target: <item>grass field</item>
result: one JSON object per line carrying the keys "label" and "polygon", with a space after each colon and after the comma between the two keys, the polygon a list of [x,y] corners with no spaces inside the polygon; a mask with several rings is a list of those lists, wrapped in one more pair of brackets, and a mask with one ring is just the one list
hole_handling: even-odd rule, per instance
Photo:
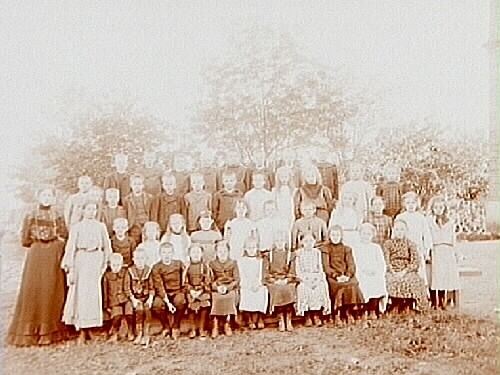
{"label": "grass field", "polygon": [[[464,264],[481,269],[482,276],[463,278],[462,305],[460,311],[446,312],[433,312],[425,316],[417,315],[386,317],[376,321],[361,322],[349,327],[298,328],[294,332],[281,334],[271,328],[258,332],[237,332],[232,338],[223,337],[203,342],[182,337],[177,343],[156,336],[150,348],[139,348],[127,343],[108,344],[98,337],[93,345],[79,347],[71,342],[47,348],[1,348],[1,374],[35,374],[129,374],[240,374],[411,374],[498,374],[499,331],[497,321],[498,293],[498,242],[476,243],[461,243],[460,248],[467,258]],[[7,237],[2,247],[2,254],[0,316],[2,340],[11,315],[23,259],[23,251]]]}

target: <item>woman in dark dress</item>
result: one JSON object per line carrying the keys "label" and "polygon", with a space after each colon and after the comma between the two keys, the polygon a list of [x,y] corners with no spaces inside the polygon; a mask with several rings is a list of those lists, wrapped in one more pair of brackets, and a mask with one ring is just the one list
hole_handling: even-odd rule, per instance
{"label": "woman in dark dress", "polygon": [[20,346],[46,345],[63,340],[66,335],[65,326],[61,320],[65,296],[65,277],[60,265],[64,250],[64,242],[67,236],[67,231],[63,217],[53,206],[55,199],[55,191],[51,188],[45,187],[38,192],[38,206],[25,217],[22,230],[22,246],[28,248],[22,278],[21,285],[12,322],[8,330],[7,343],[11,345]]}

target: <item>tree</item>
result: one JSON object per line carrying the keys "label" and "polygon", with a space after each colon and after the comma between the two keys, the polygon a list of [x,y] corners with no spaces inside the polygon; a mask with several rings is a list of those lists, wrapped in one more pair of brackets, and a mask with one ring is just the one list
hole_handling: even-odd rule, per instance
{"label": "tree", "polygon": [[18,189],[18,196],[26,201],[32,199],[34,189],[41,183],[51,183],[63,192],[72,192],[75,188],[77,178],[81,175],[89,175],[97,185],[102,184],[104,176],[112,170],[111,164],[113,155],[119,152],[123,152],[129,156],[129,170],[137,169],[141,162],[144,149],[156,151],[160,145],[168,143],[167,132],[169,128],[168,124],[140,112],[133,105],[112,105],[107,108],[100,106],[93,107],[78,117],[75,122],[67,127],[64,135],[53,135],[47,136],[36,149],[32,150],[29,160],[20,168],[16,171],[15,176],[20,182]]}
{"label": "tree", "polygon": [[298,48],[288,35],[274,33],[266,29],[250,30],[234,42],[232,53],[222,63],[213,65],[206,71],[205,78],[207,90],[198,106],[198,113],[195,122],[200,133],[206,135],[204,140],[207,144],[226,149],[236,149],[244,158],[251,159],[254,152],[260,150],[264,152],[267,159],[274,157],[276,153],[285,148],[313,144],[313,135],[327,138],[331,144],[333,139],[339,147],[346,142],[345,133],[342,126],[360,110],[355,97],[349,95],[342,86],[340,79],[327,70],[309,61],[298,53]]}

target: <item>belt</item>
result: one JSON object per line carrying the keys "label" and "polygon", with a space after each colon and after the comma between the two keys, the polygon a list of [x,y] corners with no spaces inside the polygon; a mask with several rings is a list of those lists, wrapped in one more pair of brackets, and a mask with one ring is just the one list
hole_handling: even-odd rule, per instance
{"label": "belt", "polygon": [[102,249],[99,248],[93,248],[89,249],[83,248],[77,248],[76,251],[94,252]]}

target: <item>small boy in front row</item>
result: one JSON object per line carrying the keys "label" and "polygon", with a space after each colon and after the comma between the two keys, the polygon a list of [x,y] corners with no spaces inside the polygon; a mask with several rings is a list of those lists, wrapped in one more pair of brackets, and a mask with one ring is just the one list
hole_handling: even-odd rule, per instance
{"label": "small boy in front row", "polygon": [[133,255],[134,264],[128,269],[130,283],[127,292],[127,296],[130,300],[133,308],[136,336],[133,344],[149,345],[149,334],[149,326],[151,319],[151,309],[154,299],[155,294],[154,289],[153,280],[151,276],[151,268],[146,265],[146,254],[142,249],[137,249]]}
{"label": "small boy in front row", "polygon": [[114,342],[118,342],[118,332],[120,328],[123,317],[126,319],[128,331],[128,338],[131,342],[133,338],[132,327],[132,317],[133,311],[126,292],[130,283],[128,271],[123,266],[123,258],[121,254],[117,253],[112,253],[110,257],[110,270],[106,271],[103,280],[104,308],[109,314],[112,320],[111,327],[109,334],[109,341]]}

